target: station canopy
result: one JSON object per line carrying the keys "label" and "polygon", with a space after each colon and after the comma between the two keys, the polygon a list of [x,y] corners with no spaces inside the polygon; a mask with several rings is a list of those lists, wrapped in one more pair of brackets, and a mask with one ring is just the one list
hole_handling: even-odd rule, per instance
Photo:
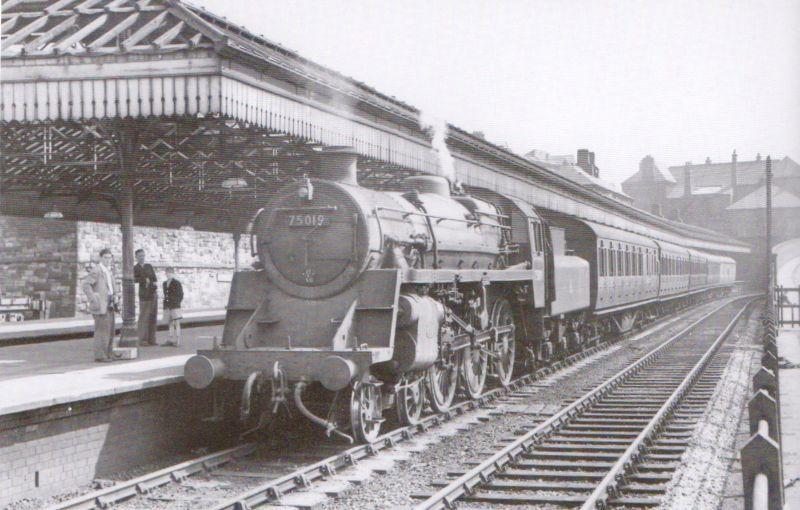
{"label": "station canopy", "polygon": [[[2,4],[2,95],[0,99],[0,134],[3,152],[0,179],[0,212],[38,215],[51,203],[63,203],[73,216],[93,217],[98,200],[113,204],[120,193],[132,190],[137,209],[158,210],[162,216],[180,213],[206,216],[204,223],[226,231],[250,216],[283,183],[313,172],[314,152],[325,146],[351,145],[359,154],[359,182],[365,186],[392,189],[409,174],[441,172],[436,152],[431,149],[431,130],[419,125],[420,111],[357,81],[308,60],[298,54],[196,6],[176,0],[5,0]],[[598,223],[703,249],[748,253],[746,244],[703,229],[666,220],[600,195],[494,144],[452,126],[447,126],[447,144],[454,156],[455,176],[469,186],[480,186],[521,198],[537,206]]]}

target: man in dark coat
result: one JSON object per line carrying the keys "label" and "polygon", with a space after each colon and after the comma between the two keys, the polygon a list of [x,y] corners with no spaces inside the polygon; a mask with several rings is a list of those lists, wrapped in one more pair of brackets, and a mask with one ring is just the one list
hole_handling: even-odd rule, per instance
{"label": "man in dark coat", "polygon": [[170,267],[166,269],[166,279],[163,283],[164,299],[163,303],[164,313],[164,319],[169,323],[169,340],[165,345],[176,347],[180,346],[181,336],[181,324],[182,314],[181,305],[183,298],[183,290],[181,282],[175,278],[175,272],[174,268]]}
{"label": "man in dark coat", "polygon": [[135,253],[137,263],[134,267],[134,274],[135,280],[138,284],[139,306],[140,306],[138,322],[137,324],[139,345],[156,345],[157,305],[157,279],[153,266],[145,262],[145,251],[139,248]]}

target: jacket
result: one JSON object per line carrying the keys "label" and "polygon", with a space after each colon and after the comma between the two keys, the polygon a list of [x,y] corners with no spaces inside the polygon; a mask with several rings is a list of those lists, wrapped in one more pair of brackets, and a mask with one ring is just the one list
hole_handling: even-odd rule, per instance
{"label": "jacket", "polygon": [[96,264],[84,278],[81,286],[84,293],[89,300],[89,312],[94,315],[102,315],[108,313],[109,307],[118,293],[118,286],[112,270],[112,288],[109,290],[106,279],[100,264]]}
{"label": "jacket", "polygon": [[163,290],[164,294],[163,305],[165,309],[177,309],[181,307],[183,296],[183,291],[182,284],[177,279],[173,278],[171,281],[169,280],[163,282]]}
{"label": "jacket", "polygon": [[152,265],[146,263],[142,265],[137,263],[134,267],[134,276],[135,280],[138,284],[138,295],[140,299],[149,300],[156,298],[157,284],[156,286],[157,278]]}

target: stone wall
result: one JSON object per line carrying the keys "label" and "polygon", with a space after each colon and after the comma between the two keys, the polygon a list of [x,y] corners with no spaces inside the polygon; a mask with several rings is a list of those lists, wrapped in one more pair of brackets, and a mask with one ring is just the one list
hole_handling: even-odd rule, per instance
{"label": "stone wall", "polygon": [[[105,246],[111,249],[115,259],[115,272],[120,283],[122,274],[121,229],[119,225],[108,223],[58,220],[12,216],[0,216],[0,293],[3,297],[20,296],[39,297],[38,292],[44,292],[51,305],[51,317],[86,316],[86,299],[80,287],[80,281],[86,274],[86,266]],[[177,277],[184,287],[183,309],[221,308],[226,305],[234,266],[234,246],[232,234],[227,233],[173,229],[147,226],[134,226],[134,248],[144,248],[149,263],[153,264],[159,279],[159,296],[163,297],[160,284],[165,278],[165,269],[170,266],[175,267]],[[241,236],[239,260],[241,268],[249,268],[253,261],[247,236]]]}
{"label": "stone wall", "polygon": [[[154,266],[159,282],[159,298],[163,297],[161,285],[165,278],[165,269],[170,266],[176,268],[176,278],[181,281],[184,289],[183,309],[220,308],[226,306],[234,267],[234,246],[231,234],[223,233],[136,226],[134,230],[134,247],[144,249],[148,263]],[[78,222],[78,262],[81,267],[80,276],[85,275],[85,265],[104,247],[109,247],[114,255],[116,275],[122,278],[121,256],[122,234],[119,225],[91,222]],[[242,235],[239,258],[241,268],[248,268],[253,261],[249,249],[249,239]],[[76,295],[79,310],[85,310],[86,298],[79,288]]]}
{"label": "stone wall", "polygon": [[77,227],[75,222],[50,219],[0,216],[0,297],[26,297],[37,298],[41,296],[51,302],[50,317],[73,317],[76,312],[74,296],[76,291]]}

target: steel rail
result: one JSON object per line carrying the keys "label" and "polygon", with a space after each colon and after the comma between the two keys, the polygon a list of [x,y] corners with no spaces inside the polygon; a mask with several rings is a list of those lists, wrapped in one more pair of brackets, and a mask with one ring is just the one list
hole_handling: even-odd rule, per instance
{"label": "steel rail", "polygon": [[447,509],[454,508],[456,501],[471,494],[476,486],[487,481],[496,473],[512,462],[516,461],[521,454],[529,452],[533,446],[539,443],[545,434],[550,433],[583,410],[594,403],[601,397],[624,381],[650,364],[674,343],[724,308],[738,301],[759,296],[755,295],[738,296],[713,309],[652,350],[637,361],[615,374],[599,385],[574,401],[569,405],[537,426],[515,440],[445,487],[435,493],[423,502],[415,506],[415,510]]}
{"label": "steel rail", "polygon": [[247,443],[190,460],[129,480],[120,483],[110,487],[92,492],[49,507],[50,510],[83,510],[101,508],[108,508],[121,501],[138,495],[145,494],[161,486],[182,480],[201,471],[210,471],[219,466],[254,453],[256,449],[255,443]]}
{"label": "steel rail", "polygon": [[[421,432],[489,403],[608,348],[614,344],[642,330],[629,332],[616,339],[608,340],[516,379],[507,386],[492,389],[477,399],[456,403],[449,411],[424,417],[419,424],[402,427],[381,435],[375,442],[354,447],[311,465],[299,469],[288,475],[270,481],[233,498],[214,508],[221,509],[237,509],[279,499],[281,494],[304,487],[314,480],[334,474],[336,469],[352,465],[359,460],[376,454],[401,442],[412,439],[417,432]],[[50,506],[47,510],[84,510],[110,507],[124,500],[148,493],[157,488],[183,479],[203,471],[209,472],[221,465],[252,454],[256,448],[256,443],[248,443],[190,460],[102,489]],[[679,318],[674,316],[665,316],[649,324],[650,328],[668,323]]]}
{"label": "steel rail", "polygon": [[585,503],[581,506],[581,510],[604,509],[608,508],[608,499],[619,494],[619,485],[625,481],[626,475],[633,466],[639,456],[643,456],[647,448],[647,442],[653,434],[660,430],[665,422],[670,419],[678,404],[685,396],[697,379],[702,373],[719,348],[725,341],[754,300],[750,300],[733,318],[683,380],[621,456],[610,469],[594,490]]}
{"label": "steel rail", "polygon": [[608,347],[617,340],[605,342],[559,361],[532,374],[528,374],[515,379],[506,387],[500,387],[489,391],[477,399],[460,402],[446,412],[427,416],[419,424],[405,426],[384,434],[371,443],[356,446],[276,479],[272,480],[209,508],[211,510],[236,510],[253,508],[261,504],[278,503],[283,494],[306,487],[316,480],[336,474],[337,470],[355,465],[358,461],[375,455],[382,450],[390,448],[402,442],[412,439],[417,432],[424,432],[433,426],[441,424],[498,399],[559,370],[577,362]]}

